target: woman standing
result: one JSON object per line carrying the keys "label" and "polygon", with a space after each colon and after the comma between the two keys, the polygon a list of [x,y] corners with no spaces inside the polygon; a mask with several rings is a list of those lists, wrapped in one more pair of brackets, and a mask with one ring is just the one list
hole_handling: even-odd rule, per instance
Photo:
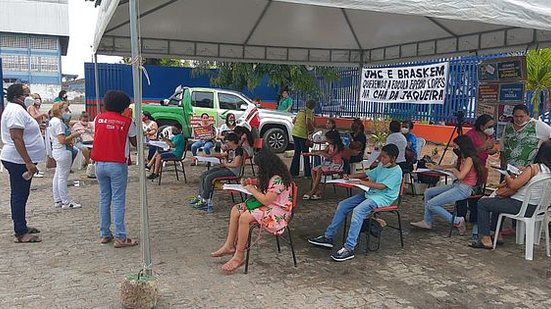
{"label": "woman standing", "polygon": [[45,154],[45,147],[38,123],[30,115],[26,110],[24,104],[24,99],[30,95],[30,91],[28,86],[21,84],[14,84],[7,88],[7,97],[8,103],[3,112],[1,119],[1,135],[3,146],[0,156],[3,165],[8,171],[10,179],[10,190],[11,194],[10,201],[11,211],[15,235],[15,242],[22,243],[26,243],[41,242],[40,238],[34,234],[39,232],[38,229],[27,226],[26,217],[26,205],[30,191],[32,176],[38,172],[36,163],[44,158]]}
{"label": "woman standing", "polygon": [[479,116],[476,120],[473,129],[464,134],[470,138],[478,154],[480,161],[483,166],[486,166],[488,156],[497,153],[497,151],[495,148],[495,140],[493,137],[495,130],[494,131],[495,122],[492,116],[486,114]]}
{"label": "woman standing", "polygon": [[[130,104],[130,99],[123,91],[109,91],[105,94],[104,101],[105,111],[95,118],[95,135],[92,153],[92,158],[96,163],[96,174],[100,189],[100,244],[106,244],[114,240],[114,247],[119,248],[139,245],[137,241],[127,237],[124,220],[125,213],[126,190],[128,178],[128,168],[127,159],[129,155],[129,142],[136,147],[136,126],[130,118],[121,115]],[[115,235],[111,234],[111,205],[113,209],[113,219],[115,226]]]}
{"label": "woman standing", "polygon": [[[313,100],[308,100],[305,104],[305,108],[298,112],[295,118],[292,133],[294,144],[294,152],[290,168],[290,174],[294,177],[298,177],[299,173],[300,160],[302,156],[302,153],[309,152],[309,147],[306,146],[306,142],[310,133],[314,132],[314,109],[317,103]],[[304,162],[304,177],[311,177],[311,167],[309,158],[303,158]]]}
{"label": "woman standing", "polygon": [[73,143],[76,138],[80,137],[80,132],[71,133],[70,128],[66,125],[64,121],[68,116],[66,108],[64,103],[55,103],[52,108],[52,118],[49,123],[48,131],[47,135],[51,144],[52,152],[52,156],[56,162],[55,173],[53,179],[53,189],[54,207],[58,208],[67,209],[80,208],[81,205],[71,200],[68,193],[67,183],[72,163],[72,155]]}

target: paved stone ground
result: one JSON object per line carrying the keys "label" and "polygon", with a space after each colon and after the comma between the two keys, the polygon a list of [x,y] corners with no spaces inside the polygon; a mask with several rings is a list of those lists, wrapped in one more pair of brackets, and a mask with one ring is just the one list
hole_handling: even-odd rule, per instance
{"label": "paved stone ground", "polygon": [[[213,259],[208,255],[224,241],[231,199],[227,193],[215,193],[216,210],[214,214],[197,211],[187,206],[187,199],[196,192],[198,175],[205,167],[187,167],[189,183],[177,182],[173,175],[167,175],[162,186],[149,182],[151,229],[154,270],[160,282],[160,296],[158,308],[203,308],[207,307],[270,308],[288,307],[303,308],[551,308],[551,261],[540,246],[535,251],[535,261],[525,261],[523,248],[510,239],[496,251],[478,251],[467,247],[468,236],[446,237],[447,225],[437,218],[434,232],[410,230],[408,222],[422,218],[422,202],[420,197],[406,196],[402,212],[405,231],[405,248],[400,248],[397,232],[384,229],[381,249],[366,256],[362,254],[365,239],[355,259],[342,263],[333,262],[329,257],[330,251],[312,247],[306,242],[306,238],[321,233],[331,219],[336,203],[346,195],[343,189],[334,194],[329,186],[323,201],[299,202],[292,225],[299,267],[293,268],[290,249],[283,244],[280,255],[276,251],[274,238],[264,236],[253,249],[249,275],[239,271],[231,276],[218,271],[227,258]],[[48,171],[45,178],[34,180],[28,208],[28,223],[41,229],[43,242],[39,244],[16,244],[12,242],[12,224],[10,218],[7,173],[0,174],[0,261],[0,308],[119,308],[119,283],[126,273],[139,271],[141,265],[141,248],[118,249],[98,243],[98,187],[95,181],[84,178],[81,171],[71,174],[70,181],[81,179],[81,187],[70,187],[70,194],[85,206],[77,210],[53,209],[50,189],[53,171]],[[130,236],[139,237],[140,226],[136,166],[132,166],[128,192],[127,227]],[[303,179],[299,182],[301,195],[309,185]]]}

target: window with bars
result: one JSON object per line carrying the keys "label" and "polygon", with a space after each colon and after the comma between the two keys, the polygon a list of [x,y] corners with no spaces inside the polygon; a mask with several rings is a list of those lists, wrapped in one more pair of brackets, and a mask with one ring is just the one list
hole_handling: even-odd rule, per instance
{"label": "window with bars", "polygon": [[28,71],[29,61],[29,60],[28,56],[24,55],[2,55],[2,66],[4,70],[9,71]]}
{"label": "window with bars", "polygon": [[59,72],[59,58],[55,57],[35,56],[31,56],[31,71],[34,72]]}
{"label": "window with bars", "polygon": [[28,48],[28,37],[26,36],[20,35],[4,34],[0,34],[0,47],[13,48]]}
{"label": "window with bars", "polygon": [[58,50],[57,40],[55,38],[45,37],[41,37],[31,36],[30,39],[30,49],[34,49]]}

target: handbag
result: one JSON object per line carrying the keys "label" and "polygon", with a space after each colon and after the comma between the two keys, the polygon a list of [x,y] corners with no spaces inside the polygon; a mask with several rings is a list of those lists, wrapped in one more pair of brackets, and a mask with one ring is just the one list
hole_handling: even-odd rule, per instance
{"label": "handbag", "polygon": [[56,167],[56,163],[55,159],[51,158],[53,157],[48,156],[47,159],[46,164],[46,168],[51,169],[49,168],[54,168]]}
{"label": "handbag", "polygon": [[[509,197],[515,194],[518,190],[519,189],[514,189],[509,187],[505,181],[500,184],[498,189],[494,192],[497,197],[504,198]],[[530,180],[534,175],[532,165],[529,165],[530,169]]]}
{"label": "handbag", "polygon": [[251,211],[262,206],[262,203],[259,201],[253,196],[249,197],[245,200],[245,205],[248,210]]}

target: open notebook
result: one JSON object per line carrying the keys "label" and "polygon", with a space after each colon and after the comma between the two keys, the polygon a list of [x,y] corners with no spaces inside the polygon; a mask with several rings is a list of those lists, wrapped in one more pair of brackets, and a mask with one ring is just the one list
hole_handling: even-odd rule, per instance
{"label": "open notebook", "polygon": [[418,168],[414,171],[417,173],[436,173],[451,177],[452,178],[456,178],[454,174],[451,172],[447,170],[439,169]]}
{"label": "open notebook", "polygon": [[193,158],[199,162],[205,162],[210,163],[215,165],[221,163],[220,159],[216,157],[202,156],[194,156]]}
{"label": "open notebook", "polygon": [[246,189],[243,185],[239,184],[224,184],[223,186],[223,190],[236,191],[244,193],[248,195],[251,195],[252,193]]}
{"label": "open notebook", "polygon": [[352,178],[348,179],[337,179],[329,180],[325,183],[330,184],[334,184],[345,187],[350,187],[348,188],[354,187],[362,189],[362,190],[367,192],[370,188],[366,186],[359,183],[359,179],[355,178]]}

